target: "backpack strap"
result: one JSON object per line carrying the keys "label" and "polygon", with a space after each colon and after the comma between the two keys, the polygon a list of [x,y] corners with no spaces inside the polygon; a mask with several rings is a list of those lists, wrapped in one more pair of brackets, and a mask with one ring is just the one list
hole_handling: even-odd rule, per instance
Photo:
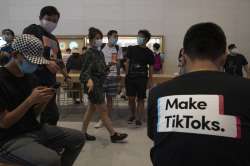
{"label": "backpack strap", "polygon": [[103,50],[103,49],[106,45],[106,43],[103,43],[101,46],[101,50]]}
{"label": "backpack strap", "polygon": [[119,46],[117,45],[115,45],[115,47],[118,55],[119,50]]}

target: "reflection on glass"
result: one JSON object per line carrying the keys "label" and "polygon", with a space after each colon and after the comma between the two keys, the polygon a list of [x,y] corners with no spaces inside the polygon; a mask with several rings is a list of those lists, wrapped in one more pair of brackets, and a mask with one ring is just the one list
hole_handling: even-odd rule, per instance
{"label": "reflection on glass", "polygon": [[71,41],[69,44],[69,47],[70,49],[79,48],[79,44],[75,41]]}
{"label": "reflection on glass", "polygon": [[66,49],[66,45],[65,42],[59,42],[59,46],[61,50],[65,50]]}
{"label": "reflection on glass", "polygon": [[[126,47],[130,46],[137,45],[137,37],[135,36],[126,37],[124,36],[120,36],[117,44],[122,47]],[[156,43],[160,44],[162,47],[163,42],[162,44],[162,37],[160,36],[153,36],[147,44],[148,47],[152,50],[153,50],[153,44]],[[103,37],[103,43],[108,43],[108,39],[105,35],[105,37]],[[87,45],[89,44],[89,40],[86,38],[85,40]]]}

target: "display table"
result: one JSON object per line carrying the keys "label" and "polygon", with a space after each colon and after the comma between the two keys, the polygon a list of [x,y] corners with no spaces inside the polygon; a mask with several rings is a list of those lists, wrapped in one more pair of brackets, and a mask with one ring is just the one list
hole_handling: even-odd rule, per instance
{"label": "display table", "polygon": [[[160,84],[160,83],[168,81],[173,79],[175,77],[172,75],[158,74],[154,74],[153,77],[153,84]],[[80,73],[73,73],[68,75],[71,77],[71,81],[74,83],[80,83],[79,76],[80,78]],[[64,78],[62,74],[58,74],[56,75],[57,79],[57,82],[64,83]],[[125,76],[124,74],[123,74],[121,75],[122,81],[123,83]]]}

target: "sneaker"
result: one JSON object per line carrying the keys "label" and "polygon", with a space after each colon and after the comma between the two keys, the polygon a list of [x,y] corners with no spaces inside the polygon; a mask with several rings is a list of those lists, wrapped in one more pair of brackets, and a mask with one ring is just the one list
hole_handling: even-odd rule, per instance
{"label": "sneaker", "polygon": [[138,127],[142,126],[142,122],[138,120],[136,120],[135,125]]}
{"label": "sneaker", "polygon": [[128,134],[122,133],[115,133],[114,135],[109,138],[111,138],[111,142],[114,143],[116,143],[123,140],[128,137]]}
{"label": "sneaker", "polygon": [[102,128],[103,127],[103,123],[100,119],[95,125],[94,128],[99,129],[97,128]]}
{"label": "sneaker", "polygon": [[85,132],[85,137],[87,141],[95,141],[96,139],[96,137],[88,134],[86,133]]}
{"label": "sneaker", "polygon": [[133,116],[128,119],[128,124],[133,124],[135,120],[135,117]]}

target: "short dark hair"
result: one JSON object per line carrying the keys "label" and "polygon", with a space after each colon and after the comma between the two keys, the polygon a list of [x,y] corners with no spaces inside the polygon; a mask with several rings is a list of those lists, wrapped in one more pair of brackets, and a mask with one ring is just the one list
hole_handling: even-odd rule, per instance
{"label": "short dark hair", "polygon": [[182,53],[183,49],[180,49],[178,57],[178,59],[182,58],[183,54]]}
{"label": "short dark hair", "polygon": [[224,32],[221,27],[213,23],[201,23],[199,24],[193,25],[186,33],[183,44],[184,48],[184,52],[192,59],[197,58],[201,59],[205,59],[216,60],[216,59],[224,54],[226,50],[226,45],[227,45],[226,41],[226,37]]}
{"label": "short dark hair", "polygon": [[156,43],[153,44],[153,48],[155,48],[157,50],[161,49],[160,48],[160,44]]}
{"label": "short dark hair", "polygon": [[66,51],[67,52],[71,51],[71,49],[69,48],[67,48]]}
{"label": "short dark hair", "polygon": [[113,34],[117,34],[119,33],[115,30],[110,30],[107,34],[108,38],[110,38]]}
{"label": "short dark hair", "polygon": [[88,36],[89,40],[90,40],[94,39],[97,34],[100,34],[103,39],[103,34],[99,29],[92,27],[90,29],[89,27],[89,32]]}
{"label": "short dark hair", "polygon": [[87,47],[82,47],[82,50],[87,50]]}
{"label": "short dark hair", "polygon": [[3,29],[2,31],[2,35],[3,34],[7,32],[11,33],[12,36],[15,36],[14,31],[10,29]]}
{"label": "short dark hair", "polygon": [[235,48],[237,48],[235,44],[230,44],[228,47],[229,50],[231,50]]}
{"label": "short dark hair", "polygon": [[139,30],[138,34],[142,34],[145,38],[147,42],[151,39],[151,33],[147,30],[143,29],[145,30]]}
{"label": "short dark hair", "polygon": [[42,8],[40,12],[40,17],[39,18],[41,19],[46,15],[50,16],[55,15],[59,16],[57,17],[60,18],[60,14],[57,9],[56,7],[52,6],[46,6]]}

